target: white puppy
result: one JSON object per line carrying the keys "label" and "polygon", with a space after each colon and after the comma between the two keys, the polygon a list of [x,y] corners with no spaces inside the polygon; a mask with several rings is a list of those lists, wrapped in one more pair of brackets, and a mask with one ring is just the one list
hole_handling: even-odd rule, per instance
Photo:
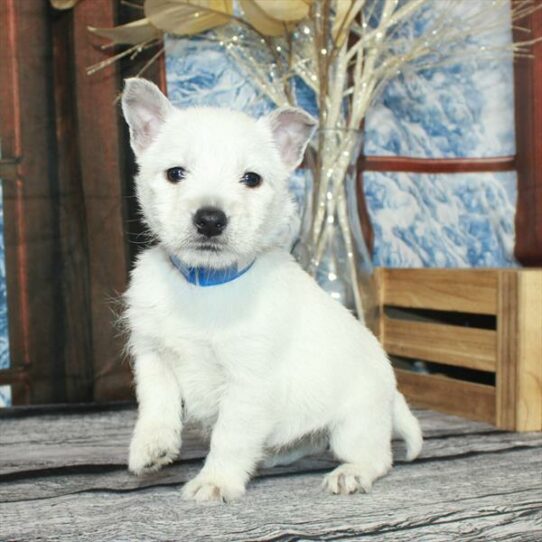
{"label": "white puppy", "polygon": [[246,483],[261,461],[274,465],[315,451],[309,443],[323,440],[342,463],[323,480],[332,494],[370,490],[372,482],[392,468],[391,440],[393,431],[406,441],[408,460],[418,456],[422,443],[420,427],[397,389],[392,368],[377,339],[344,308],[319,288],[283,248],[295,210],[286,185],[289,175],[299,165],[316,121],[296,108],[281,109],[257,120],[236,111],[209,108],[175,109],[155,85],[140,79],[127,80],[121,102],[139,167],[137,193],[145,221],[159,243],[138,257],[126,298],[139,411],[129,455],[129,467],[136,475],[174,461],[180,452],[182,423],[192,419],[212,430],[209,454],[200,473],[183,487],[184,497],[197,500],[234,499],[244,494]]}

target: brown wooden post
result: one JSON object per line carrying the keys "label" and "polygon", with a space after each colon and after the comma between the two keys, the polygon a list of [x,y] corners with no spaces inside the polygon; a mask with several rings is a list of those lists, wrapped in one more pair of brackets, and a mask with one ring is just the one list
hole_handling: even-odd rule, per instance
{"label": "brown wooden post", "polygon": [[114,66],[90,76],[85,72],[87,67],[106,58],[108,53],[100,51],[86,28],[91,25],[98,27],[111,27],[116,25],[116,3],[109,0],[96,0],[77,4],[74,10],[73,38],[74,42],[75,90],[80,159],[86,215],[87,240],[89,255],[89,287],[91,307],[92,340],[95,400],[120,399],[130,397],[131,379],[128,363],[122,361],[123,341],[115,327],[115,306],[126,287],[129,264],[125,234],[125,202],[124,175],[121,156],[119,107],[114,102],[120,91],[118,68]]}
{"label": "brown wooden post", "polygon": [[[542,266],[542,42],[533,46],[533,58],[516,59],[515,66],[516,129],[518,185],[518,194],[516,220],[516,233],[515,256],[523,264],[529,266]],[[542,37],[542,10],[539,9],[516,26],[530,29],[531,33],[526,33],[518,29],[515,30],[515,39],[519,41]]]}
{"label": "brown wooden post", "polygon": [[48,5],[44,2],[22,2],[14,0],[1,0],[0,6],[0,130],[3,157],[19,159],[14,178],[4,180],[4,214],[11,364],[15,371],[23,371],[22,380],[32,384],[26,397],[21,394],[20,386],[14,385],[14,401],[48,402],[65,400],[64,365],[61,353],[61,337],[62,308],[59,290],[61,277],[58,272],[58,231],[51,199],[51,180],[55,167],[54,130],[51,107],[51,72],[49,62],[50,35],[47,20]]}
{"label": "brown wooden post", "polygon": [[[2,182],[4,225],[4,239],[5,247],[8,300],[10,307],[9,337],[11,353],[11,366],[8,376],[5,371],[0,377],[1,384],[12,384],[12,397],[14,402],[28,402],[30,398],[29,378],[30,366],[30,353],[28,317],[28,295],[26,278],[22,276],[18,270],[26,260],[26,250],[16,241],[24,235],[25,225],[17,221],[16,208],[22,206],[23,176],[22,165],[18,164],[21,158],[23,141],[20,126],[20,88],[17,70],[18,58],[14,53],[18,39],[15,1],[1,0],[0,5],[0,61],[0,143],[1,157],[5,164],[12,163],[12,168],[2,167]],[[18,373],[24,385],[16,385],[14,372]]]}
{"label": "brown wooden post", "polygon": [[520,271],[499,271],[499,286],[498,290],[499,304],[497,319],[498,331],[496,386],[496,398],[497,404],[496,423],[499,428],[520,431],[541,431],[542,425],[542,270],[529,270]]}
{"label": "brown wooden post", "polygon": [[50,9],[52,45],[51,55],[52,63],[54,116],[57,171],[53,175],[54,182],[51,195],[53,210],[58,231],[58,245],[57,249],[58,271],[61,277],[58,294],[62,300],[62,322],[58,330],[64,365],[66,401],[91,401],[94,394],[94,387],[91,316],[90,312],[88,232],[86,222],[86,210],[77,133],[78,128],[73,89],[73,50],[72,33],[73,15],[71,11],[58,11]]}

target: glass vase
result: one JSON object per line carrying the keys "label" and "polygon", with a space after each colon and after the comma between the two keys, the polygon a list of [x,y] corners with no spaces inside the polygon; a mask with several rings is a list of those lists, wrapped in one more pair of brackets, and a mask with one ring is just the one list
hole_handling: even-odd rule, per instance
{"label": "glass vase", "polygon": [[319,130],[316,146],[308,150],[306,157],[306,175],[304,208],[300,236],[294,248],[294,255],[304,268],[324,290],[350,310],[375,333],[377,332],[379,309],[371,257],[362,233],[358,211],[358,198],[363,196],[358,189],[357,161],[362,148],[363,134],[357,130]]}

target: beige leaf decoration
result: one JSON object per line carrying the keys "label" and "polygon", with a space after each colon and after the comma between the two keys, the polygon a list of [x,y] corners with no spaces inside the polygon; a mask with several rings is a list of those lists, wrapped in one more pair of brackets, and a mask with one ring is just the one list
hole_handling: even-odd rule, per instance
{"label": "beige leaf decoration", "polygon": [[60,10],[65,10],[73,8],[77,2],[80,0],[50,0],[50,4],[51,4],[53,8]]}
{"label": "beige leaf decoration", "polygon": [[186,35],[197,34],[221,25],[228,23],[233,12],[233,0],[146,0],[144,7],[146,16],[152,24],[163,31],[179,35]]}
{"label": "beige leaf decoration", "polygon": [[163,32],[150,23],[148,19],[144,18],[127,24],[111,28],[100,28],[88,27],[88,30],[101,37],[106,38],[117,44],[137,44],[161,38]]}
{"label": "beige leaf decoration", "polygon": [[244,19],[254,27],[259,32],[267,36],[278,36],[284,34],[285,30],[285,24],[267,15],[265,11],[260,8],[253,0],[240,0],[240,4],[244,15]]}
{"label": "beige leaf decoration", "polygon": [[307,0],[251,0],[270,17],[276,20],[286,22],[297,22],[308,16],[310,7],[311,1]]}

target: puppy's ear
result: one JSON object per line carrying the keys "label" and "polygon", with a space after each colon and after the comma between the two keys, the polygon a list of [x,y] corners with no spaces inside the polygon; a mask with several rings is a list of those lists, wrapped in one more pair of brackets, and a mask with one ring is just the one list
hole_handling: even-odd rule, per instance
{"label": "puppy's ear", "polygon": [[122,96],[122,108],[123,114],[129,126],[131,145],[136,155],[144,151],[156,137],[160,129],[173,107],[156,85],[147,80],[140,78],[130,78],[125,81],[125,86]]}
{"label": "puppy's ear", "polygon": [[272,132],[274,141],[279,151],[281,158],[288,169],[293,170],[301,163],[306,147],[312,136],[318,124],[316,120],[302,109],[291,107],[283,107],[274,111],[261,119],[268,124]]}

